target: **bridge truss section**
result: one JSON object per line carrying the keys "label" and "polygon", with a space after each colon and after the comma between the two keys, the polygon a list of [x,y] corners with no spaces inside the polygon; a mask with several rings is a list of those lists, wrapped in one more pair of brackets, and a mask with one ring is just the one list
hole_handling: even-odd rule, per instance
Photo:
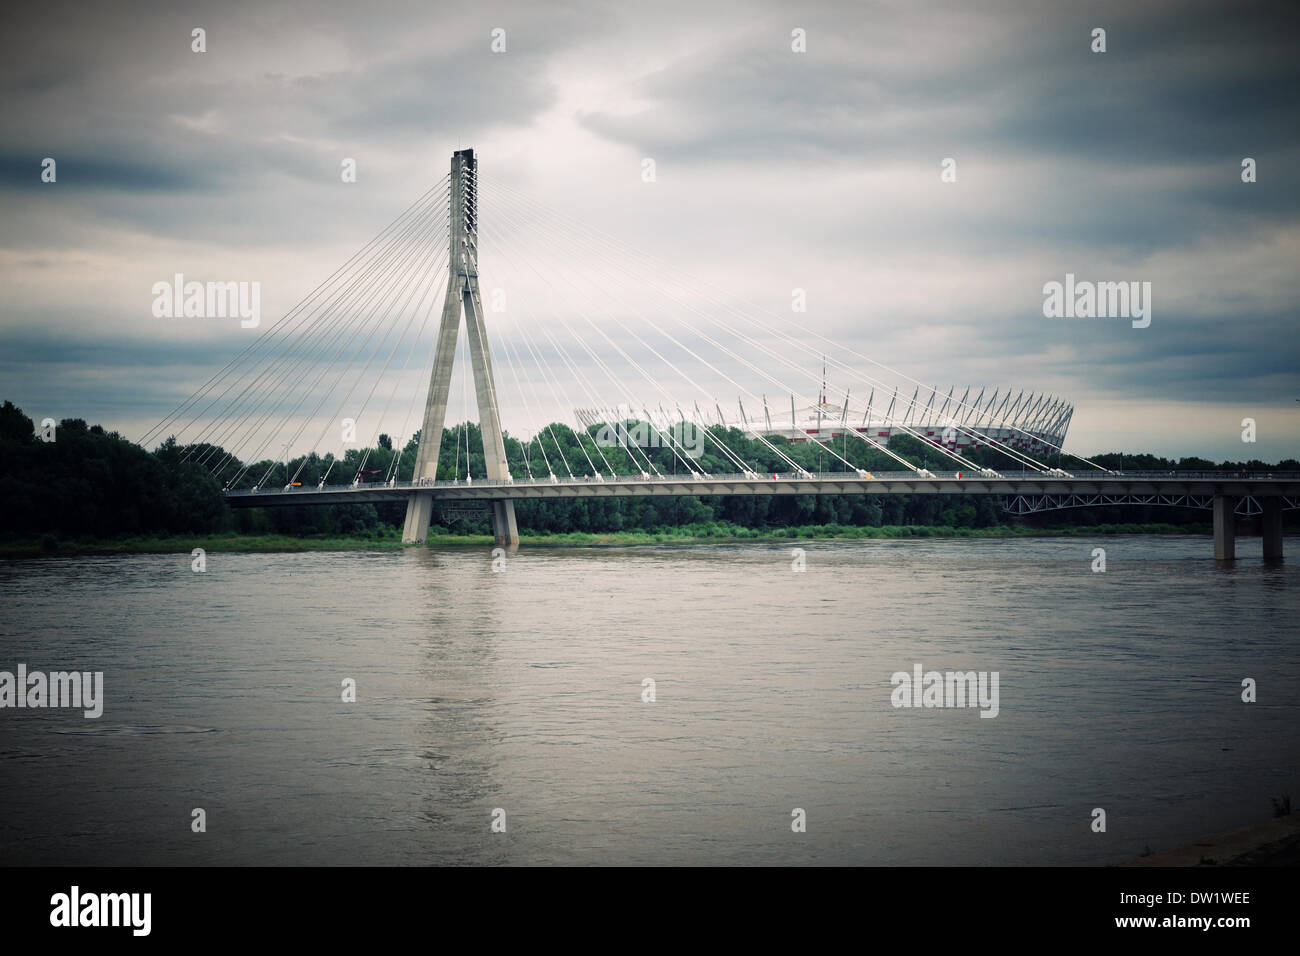
{"label": "bridge truss section", "polygon": [[[1033,495],[1018,494],[1002,496],[1002,509],[1004,513],[1021,516],[1073,508],[1124,505],[1140,505],[1178,507],[1213,510],[1214,494],[1183,493],[1118,494],[1112,493],[1056,493]],[[1254,495],[1246,495],[1237,499],[1234,513],[1244,516],[1262,515],[1263,507]],[[1300,497],[1282,496],[1283,510],[1300,509]]]}

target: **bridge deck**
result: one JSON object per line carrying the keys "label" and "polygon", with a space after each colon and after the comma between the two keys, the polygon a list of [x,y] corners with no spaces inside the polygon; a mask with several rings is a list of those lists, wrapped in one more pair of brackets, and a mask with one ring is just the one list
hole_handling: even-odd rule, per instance
{"label": "bridge deck", "polygon": [[231,507],[252,507],[368,503],[405,500],[413,493],[426,493],[440,501],[468,501],[651,496],[882,494],[943,494],[1044,495],[1059,494],[1252,496],[1257,497],[1292,497],[1300,495],[1300,472],[1245,476],[1224,473],[1190,472],[1121,473],[1082,477],[1058,477],[1035,472],[1003,473],[996,477],[940,472],[924,478],[910,472],[877,473],[869,478],[850,473],[821,473],[806,477],[784,474],[753,477],[740,474],[695,478],[691,476],[621,476],[614,478],[452,482],[399,482],[393,484],[226,491],[226,498]]}

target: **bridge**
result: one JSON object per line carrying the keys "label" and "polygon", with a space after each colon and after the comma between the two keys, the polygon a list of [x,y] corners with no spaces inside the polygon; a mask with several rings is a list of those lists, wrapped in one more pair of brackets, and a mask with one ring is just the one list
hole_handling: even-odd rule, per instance
{"label": "bridge", "polygon": [[953,471],[922,478],[908,471],[864,476],[850,473],[701,475],[689,477],[644,475],[541,480],[395,481],[374,485],[229,490],[226,497],[231,507],[265,507],[322,504],[374,504],[406,500],[417,491],[440,503],[545,499],[655,496],[884,494],[997,495],[1009,500],[1007,510],[1020,515],[1068,507],[1135,504],[1212,509],[1216,559],[1235,559],[1235,516],[1239,514],[1262,517],[1264,558],[1282,558],[1282,511],[1300,507],[1300,473],[1250,477],[1198,472],[1118,473],[1088,477],[1042,477],[1033,472],[1002,473],[998,478],[964,477]]}
{"label": "bridge", "polygon": [[[421,543],[428,534],[435,503],[487,502],[497,544],[519,544],[514,502],[529,499],[745,495],[995,495],[1015,514],[1122,502],[1208,508],[1213,512],[1215,558],[1233,560],[1237,514],[1260,515],[1266,558],[1282,557],[1282,512],[1300,504],[1300,475],[1112,471],[1062,449],[1073,406],[1043,393],[994,389],[991,398],[928,386],[856,350],[841,347],[789,318],[756,311],[502,186],[493,191],[501,221],[540,227],[543,248],[571,243],[558,267],[538,269],[523,239],[482,229],[477,158],[469,149],[453,153],[449,174],[140,440],[172,435],[185,440],[186,456],[222,480],[228,504],[236,508],[405,502],[404,542]],[[514,337],[493,343],[487,328],[479,260],[481,245],[520,267],[508,287],[530,304],[521,323],[505,306],[507,283],[489,285],[492,310],[514,322]],[[469,429],[456,429],[453,477],[442,444],[454,376],[459,367],[466,410],[471,377],[481,433],[482,473],[473,476]],[[531,435],[523,442],[505,431],[494,360],[506,366]],[[381,448],[394,408],[404,435],[415,409],[422,414],[406,451]],[[443,306],[425,370],[408,371],[439,297]],[[571,410],[577,426],[560,436],[542,411],[547,404]],[[555,297],[562,282],[576,290],[552,306],[550,326],[537,317],[531,304]],[[894,449],[899,437],[949,469],[937,471]],[[972,459],[982,449],[1015,466],[992,469]],[[789,404],[788,422],[763,390],[773,387]],[[339,455],[316,456],[340,425]],[[721,390],[735,389],[735,413],[722,411]],[[280,465],[265,453],[282,448],[285,482],[272,477]],[[531,291],[517,279],[530,268],[542,282]],[[355,429],[372,422],[373,443],[362,445]],[[319,477],[304,473],[309,461],[328,465]],[[679,377],[690,389],[674,393],[666,385]],[[653,399],[628,387],[637,376]],[[654,294],[663,300],[657,312],[643,304]],[[802,384],[775,377],[784,367]],[[849,382],[833,385],[827,367]]]}

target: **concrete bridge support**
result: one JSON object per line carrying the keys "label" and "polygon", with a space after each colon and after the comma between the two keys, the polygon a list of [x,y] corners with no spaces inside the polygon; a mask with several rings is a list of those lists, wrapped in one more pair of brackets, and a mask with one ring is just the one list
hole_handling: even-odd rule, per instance
{"label": "concrete bridge support", "polygon": [[[449,389],[462,315],[465,320],[488,478],[495,481],[511,480],[505,453],[477,271],[477,195],[476,162],[472,148],[455,152],[451,161],[450,194],[450,249],[448,282],[413,476],[414,480],[435,479]],[[422,543],[426,538],[432,515],[432,494],[415,492],[409,496],[403,536],[403,543]],[[499,546],[513,547],[519,544],[513,500],[491,501],[494,538]]]}
{"label": "concrete bridge support", "polygon": [[1214,559],[1224,561],[1235,561],[1235,516],[1236,498],[1228,495],[1216,495],[1213,500],[1213,521]]}
{"label": "concrete bridge support", "polygon": [[519,539],[513,502],[508,500],[497,500],[490,503],[494,541],[494,545],[510,549],[516,548],[519,543]]}
{"label": "concrete bridge support", "polygon": [[[434,503],[432,491],[414,491],[409,495],[406,519],[403,534],[403,542],[421,544],[426,540],[432,517]],[[508,500],[496,500],[488,502],[495,546],[513,549],[519,545],[519,539],[513,502]]]}
{"label": "concrete bridge support", "polygon": [[415,491],[408,496],[407,510],[403,534],[403,543],[423,543],[427,536],[428,530],[431,523],[433,504],[433,497],[432,492],[425,492]]}
{"label": "concrete bridge support", "polygon": [[1280,497],[1261,497],[1262,517],[1263,556],[1265,560],[1280,560],[1283,556],[1283,545],[1282,522],[1283,502]]}

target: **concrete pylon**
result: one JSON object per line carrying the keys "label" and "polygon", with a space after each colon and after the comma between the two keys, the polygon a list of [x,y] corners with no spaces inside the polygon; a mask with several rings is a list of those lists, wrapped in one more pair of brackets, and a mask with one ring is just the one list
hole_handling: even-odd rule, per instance
{"label": "concrete pylon", "polygon": [[1262,497],[1260,501],[1262,508],[1261,522],[1263,554],[1264,560],[1281,560],[1283,556],[1283,546],[1282,499],[1278,497]]}
{"label": "concrete pylon", "polygon": [[[414,472],[414,479],[435,479],[462,311],[465,319],[488,479],[510,481],[477,274],[477,200],[476,161],[472,148],[454,152],[451,161],[450,196],[450,252],[448,284],[437,341]],[[416,490],[409,497],[403,537],[403,543],[422,543],[427,537],[433,506],[433,492]],[[496,545],[515,547],[519,542],[513,500],[499,499],[489,502]]]}
{"label": "concrete pylon", "polygon": [[1235,517],[1236,497],[1227,495],[1215,495],[1213,499],[1213,531],[1214,559],[1222,561],[1235,561]]}

